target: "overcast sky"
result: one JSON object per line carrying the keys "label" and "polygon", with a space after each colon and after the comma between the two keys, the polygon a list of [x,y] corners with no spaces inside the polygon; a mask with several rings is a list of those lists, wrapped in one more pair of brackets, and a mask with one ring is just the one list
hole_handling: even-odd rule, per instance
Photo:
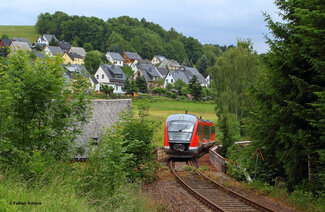
{"label": "overcast sky", "polygon": [[75,15],[94,16],[102,19],[106,21],[109,18],[125,15],[138,18],[140,20],[143,16],[147,21],[151,21],[160,25],[167,30],[173,27],[177,31],[182,33],[186,36],[191,36],[203,43],[209,43],[223,45],[236,44],[237,39],[245,39],[249,38],[254,42],[254,47],[259,53],[266,52],[268,47],[265,43],[264,34],[268,33],[262,12],[267,12],[274,18],[278,20],[276,13],[277,9],[272,0],[160,0],[162,1],[150,0],[56,0],[52,1],[30,0],[3,0],[0,5],[0,25],[34,25],[37,20],[37,16],[41,13],[48,12],[52,14],[56,11],[62,11],[70,15]]}

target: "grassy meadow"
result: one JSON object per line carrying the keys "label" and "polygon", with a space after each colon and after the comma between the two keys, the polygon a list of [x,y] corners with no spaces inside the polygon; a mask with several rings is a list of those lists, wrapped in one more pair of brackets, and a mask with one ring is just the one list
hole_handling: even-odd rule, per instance
{"label": "grassy meadow", "polygon": [[155,136],[155,143],[157,147],[162,147],[163,145],[164,131],[164,127],[165,121],[168,116],[172,114],[181,113],[185,113],[185,110],[187,110],[189,114],[193,114],[204,119],[212,121],[216,123],[217,117],[214,109],[216,104],[209,102],[197,102],[181,101],[173,100],[165,98],[154,98],[152,99],[135,99],[131,102],[136,109],[138,104],[145,104],[149,106],[149,118],[156,121],[160,122],[160,126]]}
{"label": "grassy meadow", "polygon": [[31,43],[35,42],[39,36],[34,26],[10,26],[0,25],[0,37],[2,34],[6,34],[11,38],[17,37],[24,38],[28,39]]}

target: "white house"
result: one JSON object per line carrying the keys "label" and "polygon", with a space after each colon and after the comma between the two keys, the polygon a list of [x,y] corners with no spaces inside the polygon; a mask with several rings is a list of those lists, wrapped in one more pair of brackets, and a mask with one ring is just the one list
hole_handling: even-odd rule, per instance
{"label": "white house", "polygon": [[209,88],[210,85],[211,83],[211,75],[209,74],[205,79]]}
{"label": "white house", "polygon": [[169,71],[169,72],[166,77],[165,80],[164,86],[166,86],[168,82],[169,83],[174,84],[175,82],[176,81],[180,79],[181,80],[187,84],[190,82],[194,75],[196,76],[198,81],[201,85],[203,87],[208,87],[208,84],[205,79],[195,68],[191,67],[183,67],[174,71]]}
{"label": "white house", "polygon": [[111,63],[121,67],[123,67],[123,64],[124,60],[120,54],[119,53],[111,52],[107,52],[106,55],[107,60],[111,62]]}
{"label": "white house", "polygon": [[165,59],[166,61],[166,57],[164,56],[156,55],[156,57],[155,55],[151,61],[152,64],[155,65],[160,63],[164,61]]}
{"label": "white house", "polygon": [[173,84],[178,80],[180,79],[181,80],[187,84],[189,84],[189,81],[187,76],[186,75],[184,70],[180,69],[173,71],[169,71],[165,79],[165,81],[164,86],[165,88],[168,83]]}
{"label": "white house", "polygon": [[44,44],[48,46],[52,39],[54,39],[57,43],[58,41],[58,40],[55,36],[55,35],[44,34],[38,38],[36,42],[37,43]]}
{"label": "white house", "polygon": [[126,81],[126,76],[120,67],[115,65],[106,65],[102,63],[99,67],[95,74],[95,78],[101,86],[103,84],[114,88],[114,93],[115,93],[121,94],[125,92],[122,89],[125,79]]}

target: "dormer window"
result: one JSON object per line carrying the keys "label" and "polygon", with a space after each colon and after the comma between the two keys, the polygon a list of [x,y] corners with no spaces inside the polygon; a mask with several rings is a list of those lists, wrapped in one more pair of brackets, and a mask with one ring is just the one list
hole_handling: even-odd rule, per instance
{"label": "dormer window", "polygon": [[115,74],[115,78],[122,78],[122,75],[120,74]]}

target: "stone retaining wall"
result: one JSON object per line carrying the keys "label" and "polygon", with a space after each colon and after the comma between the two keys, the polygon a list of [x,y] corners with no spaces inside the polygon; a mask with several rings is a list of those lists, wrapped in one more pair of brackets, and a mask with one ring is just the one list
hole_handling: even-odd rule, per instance
{"label": "stone retaining wall", "polygon": [[[95,142],[99,141],[101,135],[117,121],[119,120],[119,114],[125,110],[130,109],[132,101],[131,99],[119,99],[115,100],[92,100],[92,116],[87,124],[83,128],[83,132],[76,140],[78,146],[85,146],[91,142]],[[76,159],[83,159],[87,157],[87,153],[83,155],[78,155]]]}

